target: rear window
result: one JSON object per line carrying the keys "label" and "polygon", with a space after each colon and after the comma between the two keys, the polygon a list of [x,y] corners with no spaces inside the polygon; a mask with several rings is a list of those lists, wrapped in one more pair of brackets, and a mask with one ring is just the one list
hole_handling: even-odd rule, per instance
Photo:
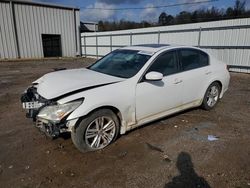
{"label": "rear window", "polygon": [[209,65],[209,58],[207,54],[199,50],[191,49],[181,49],[183,50],[179,50],[179,53],[182,70],[185,71],[194,69],[202,67]]}

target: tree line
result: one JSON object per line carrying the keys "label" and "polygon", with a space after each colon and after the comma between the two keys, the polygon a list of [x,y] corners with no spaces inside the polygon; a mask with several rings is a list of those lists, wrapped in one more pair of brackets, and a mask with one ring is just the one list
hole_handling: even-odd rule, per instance
{"label": "tree line", "polygon": [[98,23],[98,27],[99,31],[109,31],[129,29],[143,28],[155,26],[161,26],[181,24],[192,23],[212,21],[222,20],[229,19],[245,18],[250,17],[250,10],[246,8],[246,1],[244,1],[236,0],[234,5],[233,7],[229,7],[226,9],[219,9],[215,7],[213,7],[209,9],[199,9],[191,12],[185,11],[183,11],[178,14],[174,16],[168,14],[164,12],[160,13],[159,18],[157,23],[155,23],[149,22],[145,20],[140,22],[128,21],[124,19],[123,19],[119,21],[99,21]]}

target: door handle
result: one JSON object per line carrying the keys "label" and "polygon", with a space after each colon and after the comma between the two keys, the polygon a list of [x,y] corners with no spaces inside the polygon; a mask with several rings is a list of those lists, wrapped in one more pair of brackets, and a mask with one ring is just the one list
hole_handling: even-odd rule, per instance
{"label": "door handle", "polygon": [[212,73],[211,71],[208,71],[204,74],[208,75]]}
{"label": "door handle", "polygon": [[182,80],[176,80],[175,79],[174,84],[177,84],[182,83]]}

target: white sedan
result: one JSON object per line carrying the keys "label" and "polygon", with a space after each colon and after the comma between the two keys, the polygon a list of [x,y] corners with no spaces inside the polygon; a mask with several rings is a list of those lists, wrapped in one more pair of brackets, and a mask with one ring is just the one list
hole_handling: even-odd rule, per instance
{"label": "white sedan", "polygon": [[59,136],[62,132],[71,132],[72,141],[79,150],[83,152],[96,150],[104,148],[117,138],[118,134],[123,134],[130,130],[147,123],[186,109],[201,106],[207,110],[213,109],[228,88],[230,77],[226,64],[218,60],[199,48],[183,46],[175,46],[159,44],[140,45],[125,47],[114,51],[105,56],[89,67],[80,69],[64,70],[49,73],[35,81],[24,93],[21,98],[23,108],[27,110],[27,117],[33,118],[37,127],[48,136],[55,137]]}

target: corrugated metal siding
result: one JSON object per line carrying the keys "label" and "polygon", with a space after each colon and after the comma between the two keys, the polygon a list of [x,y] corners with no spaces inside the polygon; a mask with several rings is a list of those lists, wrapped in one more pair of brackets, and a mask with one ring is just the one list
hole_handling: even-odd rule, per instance
{"label": "corrugated metal siding", "polygon": [[0,60],[1,58],[3,59],[11,57],[16,58],[17,58],[17,51],[15,41],[14,30],[13,25],[13,21],[11,11],[12,13],[11,7],[9,3],[2,2],[1,4],[0,2]]}
{"label": "corrugated metal siding", "polygon": [[20,56],[25,58],[36,57],[43,57],[42,38],[41,34],[61,34],[62,52],[63,56],[76,56],[75,42],[74,15],[74,11],[70,10],[62,9],[57,9],[49,7],[44,7],[29,5],[25,5],[15,4],[14,6],[16,14],[15,15],[17,23],[17,30],[18,38],[20,46]]}
{"label": "corrugated metal siding", "polygon": [[80,55],[80,33],[79,29],[80,23],[80,17],[79,10],[75,9],[71,9],[51,7],[35,5],[30,4],[14,3],[14,13],[15,17],[13,20],[12,13],[12,8],[10,2],[0,2],[0,27],[1,31],[0,36],[0,58],[18,58],[16,40],[14,30],[14,25],[13,21],[15,18],[16,24],[16,28],[19,47],[20,57],[23,58],[39,58],[44,57],[43,53],[42,38],[42,34],[57,34],[61,35],[62,51],[62,56],[73,56]]}
{"label": "corrugated metal siding", "polygon": [[80,39],[81,41],[80,36],[81,38],[80,33],[80,13],[79,11],[75,11],[75,25],[76,23],[75,27],[76,31],[75,29],[76,35],[76,40],[75,38],[76,44],[75,43],[76,47],[76,51],[77,55],[79,55],[80,57],[81,53],[81,46]]}
{"label": "corrugated metal siding", "polygon": [[[110,51],[122,46],[130,45],[132,38],[132,44],[159,43],[157,42],[163,43],[187,45],[197,46],[199,45],[219,59],[225,62],[229,65],[245,66],[241,68],[232,68],[233,71],[246,72],[250,72],[249,68],[245,68],[250,66],[250,18],[246,18],[244,19],[239,19],[200,23],[179,25],[155,27],[139,29],[128,30],[108,32],[82,33],[82,50],[83,54],[92,55],[96,55],[97,51],[96,44],[96,35],[98,39],[98,56],[106,55]],[[113,48],[109,47],[112,42]],[[86,45],[84,42],[84,36],[85,37]],[[230,26],[238,26],[233,28]],[[219,27],[221,28],[214,28]]]}

